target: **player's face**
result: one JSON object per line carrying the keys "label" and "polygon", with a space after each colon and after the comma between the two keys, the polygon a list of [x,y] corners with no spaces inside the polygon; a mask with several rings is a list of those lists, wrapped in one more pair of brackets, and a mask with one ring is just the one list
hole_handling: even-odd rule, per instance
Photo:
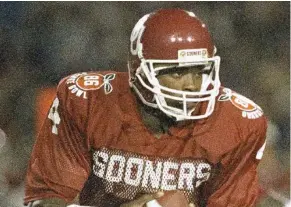
{"label": "player's face", "polygon": [[[157,77],[161,85],[169,88],[184,91],[192,92],[196,92],[200,91],[202,82],[202,70],[205,66],[193,66],[175,67],[175,65],[171,65],[171,69],[162,70]],[[181,101],[178,101],[170,99],[166,99],[168,105],[179,108],[182,108],[183,105]],[[194,108],[197,104],[198,103],[188,103],[187,107],[188,109],[189,110]],[[170,95],[177,96],[177,94],[173,94],[169,92],[164,91],[162,92],[166,93]]]}

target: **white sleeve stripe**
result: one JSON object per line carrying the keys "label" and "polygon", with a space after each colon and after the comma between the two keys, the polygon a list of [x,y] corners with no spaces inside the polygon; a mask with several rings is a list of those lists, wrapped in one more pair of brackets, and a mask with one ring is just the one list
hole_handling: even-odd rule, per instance
{"label": "white sleeve stripe", "polygon": [[261,160],[263,155],[264,150],[266,145],[266,141],[263,145],[258,151],[256,155],[256,159]]}
{"label": "white sleeve stripe", "polygon": [[146,203],[146,207],[162,207],[158,202],[157,200],[152,200]]}

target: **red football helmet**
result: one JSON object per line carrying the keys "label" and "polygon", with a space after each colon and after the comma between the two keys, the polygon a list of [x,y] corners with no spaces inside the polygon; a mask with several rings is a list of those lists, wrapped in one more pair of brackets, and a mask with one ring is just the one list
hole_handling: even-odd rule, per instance
{"label": "red football helmet", "polygon": [[[138,95],[144,104],[159,109],[169,116],[174,117],[178,120],[193,119],[199,119],[207,117],[213,112],[215,103],[215,98],[218,94],[220,83],[219,76],[220,56],[214,56],[216,50],[205,24],[200,21],[193,13],[180,9],[162,9],[155,12],[143,16],[136,24],[131,34],[130,41],[130,57],[128,63],[130,81],[130,85]],[[160,71],[170,69],[167,67],[155,67],[160,64],[175,64],[181,66],[204,65],[204,70],[209,71],[202,75],[202,83],[200,91],[192,92],[172,89],[161,85],[156,77]],[[201,114],[193,113],[194,109],[188,111],[187,104],[200,102],[207,102],[206,110]],[[183,109],[174,107],[168,105],[166,99],[176,100],[183,103]]]}

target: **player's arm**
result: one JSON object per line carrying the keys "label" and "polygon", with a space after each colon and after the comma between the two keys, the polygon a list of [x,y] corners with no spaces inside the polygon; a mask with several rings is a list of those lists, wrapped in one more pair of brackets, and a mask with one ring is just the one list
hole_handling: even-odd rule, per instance
{"label": "player's arm", "polygon": [[[90,172],[91,161],[90,150],[84,132],[83,122],[79,121],[88,115],[80,108],[83,107],[86,111],[86,104],[78,102],[76,105],[76,100],[71,95],[67,89],[66,83],[62,82],[58,88],[57,95],[51,106],[40,132],[35,142],[28,167],[25,186],[25,204],[35,201],[47,203],[51,201],[55,202],[60,201],[67,203],[71,203],[82,188]],[[33,204],[31,205],[41,206],[41,204]],[[50,204],[43,204],[44,206]]]}
{"label": "player's arm", "polygon": [[28,205],[28,207],[66,207],[67,205],[65,201],[61,199],[57,198],[48,198],[46,199],[38,200],[30,202]]}
{"label": "player's arm", "polygon": [[47,198],[39,200],[31,201],[33,202],[28,203],[28,207],[67,207],[68,205],[75,204],[79,204],[79,194],[78,194],[75,199],[68,203],[64,200],[60,198]]}
{"label": "player's arm", "polygon": [[212,193],[210,189],[206,189],[205,193],[210,193],[210,194],[207,200],[207,207],[238,207],[236,206],[247,207],[255,206],[260,192],[257,173],[257,167],[262,156],[265,144],[266,128],[267,128],[266,119],[261,117],[255,131],[253,131],[247,135],[246,140],[242,142],[223,158],[222,161],[221,173],[213,180]]}
{"label": "player's arm", "polygon": [[[80,205],[69,204],[64,201],[64,200],[57,198],[49,198],[45,199],[34,201],[30,203],[29,203],[28,207],[79,207]],[[148,202],[158,198],[164,195],[164,193],[162,192],[158,192],[156,193],[150,194],[146,194],[141,196],[135,200],[131,201],[127,203],[122,204],[120,207],[142,207]],[[78,202],[78,198],[77,198],[74,200],[77,201],[72,203],[76,203]]]}

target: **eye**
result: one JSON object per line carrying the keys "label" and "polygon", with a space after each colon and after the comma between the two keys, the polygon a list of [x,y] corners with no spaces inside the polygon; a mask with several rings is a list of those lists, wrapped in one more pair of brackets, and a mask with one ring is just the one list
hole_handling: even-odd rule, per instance
{"label": "eye", "polygon": [[202,71],[200,71],[196,73],[195,74],[196,77],[200,77],[204,74],[206,74]]}
{"label": "eye", "polygon": [[204,69],[200,71],[197,73],[200,75],[206,74],[209,75],[211,71],[210,69],[206,70]]}
{"label": "eye", "polygon": [[179,78],[183,76],[183,72],[173,72],[175,73],[171,73],[171,76],[174,78]]}

